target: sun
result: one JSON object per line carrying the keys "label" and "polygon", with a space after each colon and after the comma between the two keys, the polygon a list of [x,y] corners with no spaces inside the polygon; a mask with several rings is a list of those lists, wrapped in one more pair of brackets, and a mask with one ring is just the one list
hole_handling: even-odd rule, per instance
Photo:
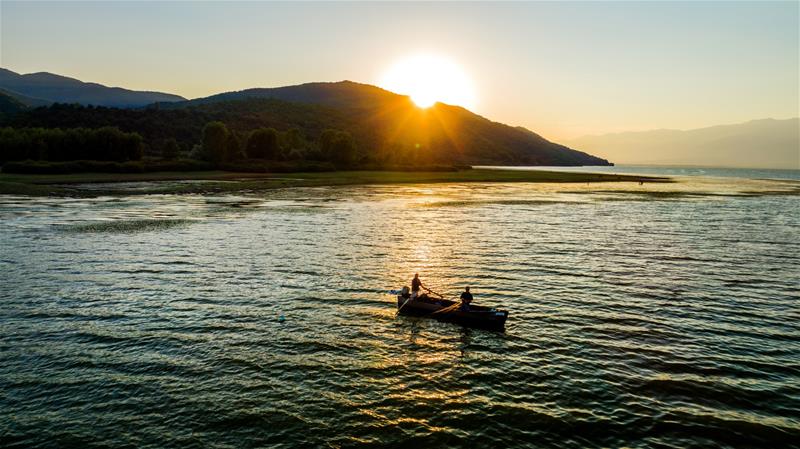
{"label": "sun", "polygon": [[456,64],[442,57],[428,54],[420,54],[403,59],[391,66],[385,73],[379,85],[388,90],[409,96],[416,105],[422,108],[427,108],[438,102],[461,106],[472,110],[475,105],[475,96],[472,82],[462,69]]}

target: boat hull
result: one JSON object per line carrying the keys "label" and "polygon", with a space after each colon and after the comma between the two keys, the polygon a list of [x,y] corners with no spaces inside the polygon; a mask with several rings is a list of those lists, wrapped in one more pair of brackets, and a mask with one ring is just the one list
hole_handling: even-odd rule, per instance
{"label": "boat hull", "polygon": [[465,311],[459,309],[438,313],[438,312],[457,303],[449,300],[438,300],[433,298],[408,300],[401,296],[397,296],[397,306],[400,314],[433,318],[441,321],[450,322],[464,326],[503,331],[508,315],[508,311],[492,309],[487,307],[475,306],[470,306],[470,310]]}

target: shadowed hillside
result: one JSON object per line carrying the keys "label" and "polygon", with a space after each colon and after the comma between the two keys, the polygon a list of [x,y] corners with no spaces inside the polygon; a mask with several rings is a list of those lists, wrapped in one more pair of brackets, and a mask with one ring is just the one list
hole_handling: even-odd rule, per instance
{"label": "shadowed hillside", "polygon": [[13,115],[25,110],[28,106],[23,103],[16,98],[1,90],[0,91],[0,115],[5,114]]}
{"label": "shadowed hillside", "polygon": [[308,158],[319,152],[325,130],[336,130],[352,136],[357,154],[355,161],[385,165],[443,164],[554,165],[608,165],[607,161],[551,142],[528,130],[490,121],[463,108],[439,103],[427,109],[418,108],[407,96],[395,94],[373,86],[346,81],[335,83],[315,83],[271,89],[254,89],[220,94],[205,98],[166,104],[158,103],[139,110],[57,104],[50,107],[23,111],[5,123],[17,128],[87,128],[116,127],[125,132],[138,132],[149,149],[157,149],[173,138],[185,152],[199,144],[205,125],[211,122],[222,122],[232,133],[235,148],[245,149],[254,130],[272,128],[279,132],[286,158],[292,151],[295,157]]}
{"label": "shadowed hillside", "polygon": [[207,97],[163,106],[169,108],[178,108],[236,100],[268,98],[291,102],[324,105],[345,112],[346,116],[358,119],[351,125],[362,128],[358,134],[374,148],[380,151],[388,151],[397,146],[420,146],[448,153],[467,163],[481,163],[489,161],[525,164],[582,165],[607,165],[608,162],[548,141],[537,134],[522,127],[513,127],[486,119],[463,108],[439,103],[428,109],[420,109],[406,96],[396,94],[375,86],[347,81],[333,83],[313,83],[275,88],[258,88],[219,94]]}
{"label": "shadowed hillside", "polygon": [[54,102],[46,100],[30,97],[14,92],[10,91],[0,88],[0,95],[9,99],[13,100],[13,102],[23,107],[17,110],[22,110],[31,107],[35,107],[48,106]]}
{"label": "shadowed hillside", "polygon": [[[174,109],[194,105],[207,105],[207,110],[214,110],[214,103],[235,100],[269,98],[291,102],[324,105],[337,110],[348,123],[346,128],[356,136],[358,141],[375,150],[378,155],[400,150],[431,151],[438,160],[452,160],[469,164],[497,163],[543,165],[608,165],[607,161],[551,142],[524,128],[517,128],[488,120],[463,108],[439,103],[428,109],[420,109],[406,96],[396,94],[374,86],[347,81],[335,83],[315,83],[268,89],[252,89],[221,94],[166,106]],[[230,108],[248,108],[243,104],[228,104]]]}
{"label": "shadowed hillside", "polygon": [[146,111],[95,111],[75,109],[69,111],[39,110],[28,113],[16,121],[16,125],[55,127],[66,126],[116,126],[125,131],[139,132],[147,141],[174,137],[188,145],[198,138],[205,123],[216,120],[225,123],[230,129],[244,133],[260,127],[270,127],[280,130],[297,129],[307,141],[317,141],[324,130],[330,128],[347,131],[353,136],[360,151],[370,158],[382,162],[416,161],[473,164],[552,165],[608,165],[607,161],[551,142],[523,128],[516,128],[492,121],[459,107],[439,103],[428,109],[420,109],[409,98],[369,85],[345,81],[336,83],[314,83],[270,89],[253,89],[226,93],[189,101],[154,105]]}
{"label": "shadowed hillside", "polygon": [[398,95],[375,86],[347,81],[340,82],[320,82],[273,88],[253,88],[240,91],[227,92],[197,99],[163,105],[165,107],[182,107],[236,100],[259,98],[268,98],[277,99],[289,102],[319,104],[333,107],[354,108],[372,108],[384,102],[393,100]]}

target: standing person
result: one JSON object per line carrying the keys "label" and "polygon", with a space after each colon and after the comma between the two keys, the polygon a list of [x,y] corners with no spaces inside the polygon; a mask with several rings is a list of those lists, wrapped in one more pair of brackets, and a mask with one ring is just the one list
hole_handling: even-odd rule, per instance
{"label": "standing person", "polygon": [[419,274],[415,273],[414,277],[412,280],[411,284],[412,288],[412,292],[411,297],[415,299],[419,296],[420,290],[420,288],[425,288],[419,278]]}
{"label": "standing person", "polygon": [[459,307],[463,310],[469,310],[469,306],[473,299],[473,295],[470,292],[470,288],[468,285],[466,288],[465,286],[465,291],[461,293],[460,297],[461,301],[461,307]]}

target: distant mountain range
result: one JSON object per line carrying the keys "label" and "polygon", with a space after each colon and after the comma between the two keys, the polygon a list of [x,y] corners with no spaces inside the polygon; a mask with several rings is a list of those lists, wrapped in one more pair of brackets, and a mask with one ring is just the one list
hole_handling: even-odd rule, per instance
{"label": "distant mountain range", "polygon": [[[430,150],[464,163],[480,164],[547,165],[609,165],[606,159],[625,164],[661,164],[780,168],[800,168],[800,119],[775,120],[768,119],[689,130],[658,130],[586,136],[564,142],[570,147],[548,141],[533,131],[488,120],[461,107],[439,104],[427,109],[417,108],[409,98],[373,86],[346,81],[333,83],[314,83],[274,88],[254,88],[190,100],[168,93],[140,91],[105,86],[45,72],[22,75],[0,67],[0,118],[16,126],[72,127],[117,126],[124,130],[140,132],[147,141],[175,137],[186,145],[196,143],[203,125],[210,120],[220,120],[239,133],[266,126],[282,129],[297,128],[310,140],[316,139],[324,128],[332,127],[350,132],[366,150],[381,152],[410,147]],[[62,103],[112,107],[120,110],[93,111],[89,109],[32,109],[53,104]]]}
{"label": "distant mountain range", "polygon": [[782,120],[766,119],[737,124],[716,126],[682,131],[668,129],[586,136],[566,141],[567,145],[613,160],[617,163],[628,164],[690,165],[765,168],[800,169],[800,117]]}
{"label": "distant mountain range", "polygon": [[0,67],[0,87],[4,92],[6,96],[12,96],[27,106],[38,106],[57,102],[125,108],[140,107],[157,102],[169,102],[186,100],[181,96],[159,92],[135,91],[117,87],[108,87],[100,84],[84,82],[76,79],[45,72],[26,74],[20,74]]}
{"label": "distant mountain range", "polygon": [[[186,148],[199,142],[203,126],[210,121],[220,121],[242,135],[260,127],[273,127],[279,130],[297,129],[304,139],[315,143],[324,130],[330,128],[349,132],[364,152],[386,158],[393,153],[417,154],[427,160],[479,165],[497,164],[514,165],[609,165],[608,161],[549,141],[531,131],[488,120],[463,108],[439,103],[427,109],[420,109],[406,96],[396,94],[374,86],[347,81],[331,83],[313,83],[275,88],[262,88],[223,93],[204,98],[189,100],[168,94],[130,91],[93,84],[49,74],[18,75],[6,70],[0,78],[0,87],[18,97],[11,99],[24,103],[20,95],[61,102],[112,106],[116,109],[58,107],[27,109],[4,120],[15,127],[88,127],[115,126],[124,131],[138,132],[152,148],[165,139],[174,137]],[[90,94],[67,96],[59,85],[70,85],[79,91],[89,85],[102,101],[93,102]],[[14,77],[36,77],[36,88],[19,89],[32,84],[3,82]],[[147,108],[123,109],[143,104],[146,99],[154,99]]]}

